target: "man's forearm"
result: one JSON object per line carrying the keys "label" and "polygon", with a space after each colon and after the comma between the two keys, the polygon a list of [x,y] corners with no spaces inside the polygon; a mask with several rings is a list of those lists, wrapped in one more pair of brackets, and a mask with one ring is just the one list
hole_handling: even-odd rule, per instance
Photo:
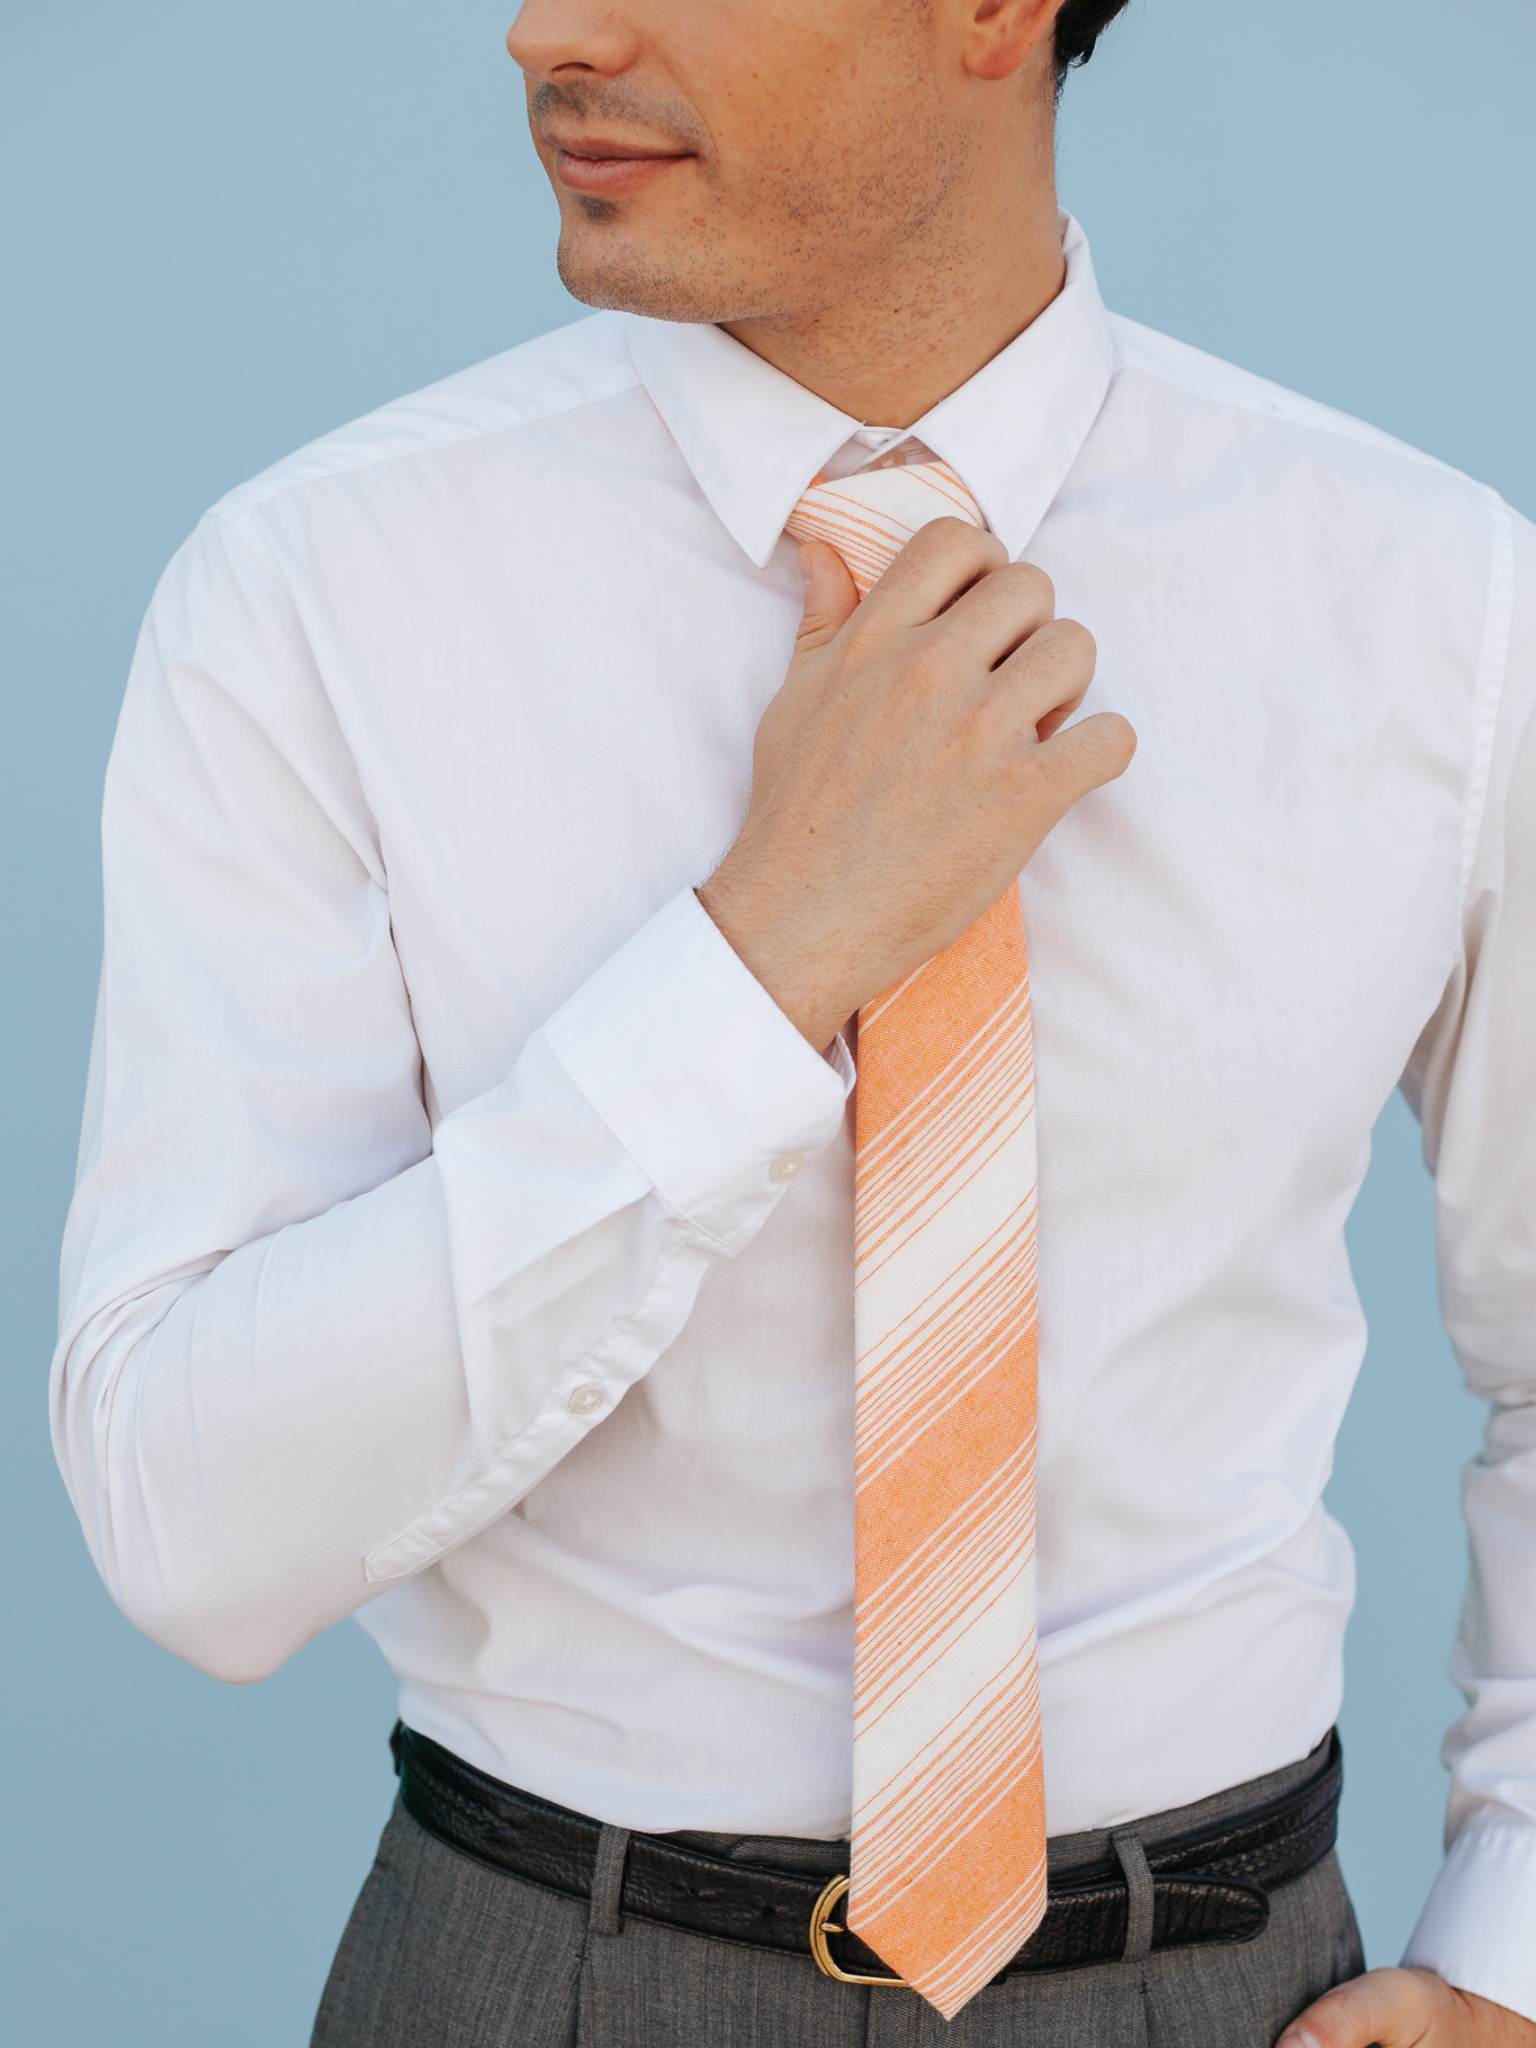
{"label": "man's forearm", "polygon": [[[94,1555],[113,1595],[142,1629],[192,1661],[230,1680],[254,1679],[393,1580],[423,1567],[506,1511],[608,1414],[681,1329],[712,1259],[747,1242],[785,1193],[774,1159],[819,1148],[840,1128],[847,1080],[810,1052],[684,891],[593,976],[531,1041],[502,1086],[462,1106],[437,1126],[433,1156],[320,1215],[190,1265],[181,1249],[195,1219],[159,1216],[151,1185],[109,1154],[88,1171],[72,1222],[72,1301],[55,1373],[55,1440]],[[128,1252],[108,1253],[113,1235],[131,1235],[139,1266],[162,1243],[163,1266],[127,1288]],[[250,1214],[285,1199],[271,1188],[246,1196]]]}

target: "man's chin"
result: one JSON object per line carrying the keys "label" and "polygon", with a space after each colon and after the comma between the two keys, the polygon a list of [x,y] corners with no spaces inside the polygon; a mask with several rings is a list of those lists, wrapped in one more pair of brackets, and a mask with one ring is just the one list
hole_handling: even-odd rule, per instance
{"label": "man's chin", "polygon": [[596,309],[625,311],[660,320],[701,324],[716,324],[744,317],[734,295],[722,290],[718,281],[693,275],[666,260],[662,253],[608,239],[599,232],[562,233],[556,263],[562,284],[575,299]]}

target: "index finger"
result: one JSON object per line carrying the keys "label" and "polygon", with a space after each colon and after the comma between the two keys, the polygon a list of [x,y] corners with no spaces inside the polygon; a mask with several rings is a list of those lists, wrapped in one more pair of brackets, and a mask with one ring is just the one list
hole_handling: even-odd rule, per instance
{"label": "index finger", "polygon": [[950,516],[943,516],[926,523],[911,538],[869,592],[860,611],[870,606],[883,623],[911,627],[928,624],[981,577],[1008,564],[1008,552],[997,536]]}

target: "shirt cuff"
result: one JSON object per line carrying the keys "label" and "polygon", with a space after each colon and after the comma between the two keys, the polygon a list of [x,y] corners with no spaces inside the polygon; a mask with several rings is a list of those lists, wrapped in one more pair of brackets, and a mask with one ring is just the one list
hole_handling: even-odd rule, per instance
{"label": "shirt cuff", "polygon": [[832,1141],[841,1124],[854,1069],[840,1038],[824,1057],[816,1053],[743,963],[690,889],[672,900],[594,974],[543,1028],[547,1044],[671,1210],[722,1253],[733,1254],[749,1242],[810,1156]]}
{"label": "shirt cuff", "polygon": [[1515,1823],[1487,1822],[1465,1826],[1452,1845],[1404,1956],[1404,1964],[1434,1971],[1453,1986],[1497,2003],[1534,2022],[1536,2016],[1536,1829]]}

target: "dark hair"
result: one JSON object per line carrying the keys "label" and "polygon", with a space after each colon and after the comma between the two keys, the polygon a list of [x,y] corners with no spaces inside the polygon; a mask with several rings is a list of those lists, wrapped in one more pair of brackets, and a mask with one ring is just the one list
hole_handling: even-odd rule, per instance
{"label": "dark hair", "polygon": [[1058,15],[1055,27],[1055,52],[1058,81],[1063,80],[1069,68],[1086,63],[1092,55],[1099,37],[1127,5],[1127,0],[1068,0]]}

